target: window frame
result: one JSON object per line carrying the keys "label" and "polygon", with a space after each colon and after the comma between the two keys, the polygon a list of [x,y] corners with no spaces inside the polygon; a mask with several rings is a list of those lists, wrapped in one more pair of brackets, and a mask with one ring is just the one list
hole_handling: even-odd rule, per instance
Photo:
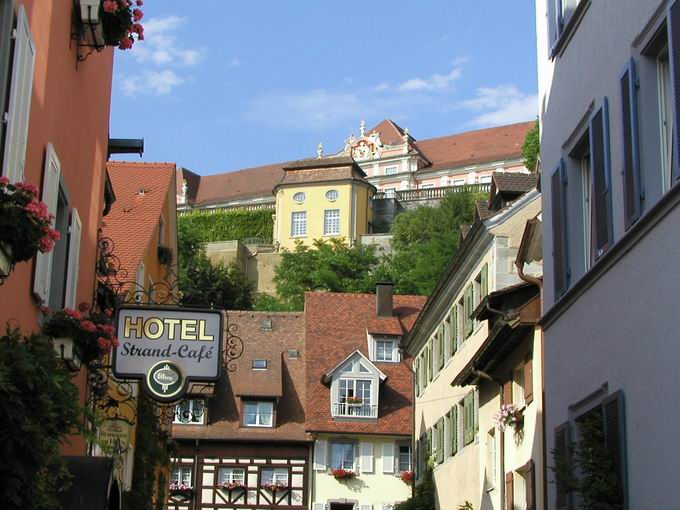
{"label": "window frame", "polygon": [[[341,214],[339,208],[333,209],[324,209],[324,236],[335,236],[341,234]],[[336,227],[335,231],[330,231],[332,230],[329,226],[329,221],[331,226]],[[337,218],[331,216],[331,214],[337,214]]]}
{"label": "window frame", "polygon": [[[346,441],[338,440],[336,441],[332,441],[329,446],[330,451],[329,460],[329,470],[342,469],[356,471],[357,459],[357,443],[350,441]],[[335,460],[335,447],[343,447],[348,445],[351,449],[351,459],[352,457],[351,466],[347,467],[346,462],[348,462],[346,455],[347,452],[343,452],[341,462],[338,467],[336,467]]]}
{"label": "window frame", "polygon": [[[275,409],[274,402],[262,400],[248,400],[242,402],[242,413],[243,417],[242,422],[242,426],[250,428],[275,428]],[[256,406],[254,415],[255,417],[255,424],[248,423],[248,416],[254,413],[248,412],[248,406]],[[268,413],[270,417],[270,422],[267,424],[261,422],[262,416],[266,416]],[[261,412],[261,406],[266,406],[271,408],[271,413]]]}
{"label": "window frame", "polygon": [[[409,445],[401,444],[397,444],[397,464],[398,472],[400,473],[404,471],[413,471],[413,459],[412,448],[410,444]],[[407,454],[407,468],[402,470],[402,455],[404,454],[402,451],[403,447],[407,449],[406,456]]]}
{"label": "window frame", "polygon": [[[339,191],[335,189],[331,189],[327,191],[326,190],[325,197],[326,199],[332,202],[335,202],[339,197]],[[331,198],[333,192],[334,194],[333,198]]]}
{"label": "window frame", "polygon": [[297,204],[303,204],[306,200],[307,196],[305,192],[301,191],[300,191],[293,193],[292,200]]}
{"label": "window frame", "polygon": [[[391,339],[375,339],[375,362],[394,363],[399,363],[399,356],[397,342]],[[390,359],[381,359],[379,355],[380,351],[380,344],[391,344],[391,348],[390,352],[391,354]]]}
{"label": "window frame", "polygon": [[[291,237],[296,238],[302,238],[307,237],[307,211],[293,211],[291,214]],[[300,232],[296,234],[296,230]]]}
{"label": "window frame", "polygon": [[[228,466],[220,466],[217,470],[217,478],[216,478],[218,486],[224,483],[242,483],[245,487],[246,483],[246,470],[244,467]],[[234,475],[237,470],[241,472],[241,479],[236,479]],[[222,474],[229,469],[230,473],[229,476],[225,479]]]}
{"label": "window frame", "polygon": [[[284,483],[286,487],[290,487],[290,472],[289,468],[285,467],[263,466],[259,469],[258,478],[261,486],[264,486],[265,483],[276,483],[280,481]],[[272,478],[266,481],[264,477],[266,471],[272,471]],[[281,472],[285,472],[285,480],[278,479]]]}
{"label": "window frame", "polygon": [[[178,484],[185,484],[184,477],[184,473],[188,473],[188,482],[186,484],[193,488],[193,467],[185,465],[173,465],[171,473],[171,483],[175,483],[176,479]],[[175,473],[176,469],[178,471],[179,475],[177,479],[175,477]]]}

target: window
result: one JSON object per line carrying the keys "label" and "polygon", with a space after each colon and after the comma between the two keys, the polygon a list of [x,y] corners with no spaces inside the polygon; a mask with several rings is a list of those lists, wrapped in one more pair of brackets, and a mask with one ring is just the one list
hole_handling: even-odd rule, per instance
{"label": "window", "polygon": [[277,484],[285,486],[288,486],[289,473],[287,468],[261,468],[261,485],[268,484]]}
{"label": "window", "polygon": [[218,485],[225,483],[236,483],[245,484],[245,468],[234,468],[230,467],[228,468],[220,468],[218,471]]}
{"label": "window", "polygon": [[376,406],[372,405],[372,380],[343,378],[339,380],[338,395],[339,400],[334,409],[334,415],[342,416],[375,417],[376,413]]}
{"label": "window", "polygon": [[459,442],[458,438],[459,436],[459,422],[458,418],[459,412],[458,410],[459,406],[454,404],[449,414],[450,424],[449,430],[450,430],[449,438],[450,444],[450,455],[453,456],[458,452]]}
{"label": "window", "polygon": [[158,237],[158,242],[159,246],[163,246],[165,241],[165,222],[163,217],[162,214],[159,218],[158,231],[159,232]]}
{"label": "window", "polygon": [[340,233],[340,213],[339,209],[334,209],[330,210],[326,210],[324,220],[324,235],[336,235]]}
{"label": "window", "polygon": [[495,433],[495,429],[488,430],[486,441],[486,477],[485,475],[486,483],[486,490],[488,491],[495,488],[496,474],[496,454]]}
{"label": "window", "polygon": [[398,448],[398,466],[399,472],[408,471],[412,471],[412,460],[411,445],[400,445]]}
{"label": "window", "polygon": [[589,150],[580,158],[580,165],[582,185],[582,207],[583,221],[585,270],[587,271],[590,267],[591,256],[592,216],[591,211],[592,175],[590,163],[590,153]]}
{"label": "window", "polygon": [[473,287],[471,283],[466,289],[464,293],[464,322],[465,338],[469,337],[473,332],[473,320],[471,316],[473,309]]}
{"label": "window", "polygon": [[465,179],[455,179],[457,180],[453,180],[453,185],[456,186],[464,186],[466,183]]}
{"label": "window", "polygon": [[299,204],[303,203],[306,199],[306,194],[303,192],[298,192],[294,194],[293,197],[294,202],[295,202]]}
{"label": "window", "polygon": [[394,362],[398,361],[398,354],[395,341],[389,340],[377,340],[376,343],[376,361],[381,362]]}
{"label": "window", "polygon": [[173,467],[172,472],[172,483],[177,484],[192,486],[192,467]]}
{"label": "window", "polygon": [[483,184],[486,183],[490,183],[492,179],[492,177],[490,176],[480,176],[479,181],[479,182]]}
{"label": "window", "polygon": [[298,212],[292,212],[292,229],[291,233],[293,237],[303,237],[307,235],[307,220],[306,211],[302,211]]}
{"label": "window", "polygon": [[389,166],[385,168],[385,175],[393,175],[397,173],[397,166]]}
{"label": "window", "polygon": [[331,462],[330,469],[339,469],[352,470],[354,469],[355,453],[355,447],[354,443],[331,443]]}
{"label": "window", "polygon": [[244,408],[245,414],[244,425],[251,427],[273,427],[273,402],[244,402]]}
{"label": "window", "polygon": [[[48,306],[53,309],[57,309],[65,306],[64,295],[66,280],[66,268],[68,256],[68,243],[65,241],[56,243],[51,256],[51,261]],[[68,218],[69,210],[68,198],[61,185],[59,186],[57,202],[56,216],[54,222],[54,228],[61,233],[61,239],[67,239],[69,226]],[[68,304],[72,307],[75,303]]]}
{"label": "window", "polygon": [[674,153],[675,149],[675,138],[673,116],[673,89],[669,56],[667,44],[658,55],[656,60],[659,103],[659,117],[660,137],[661,141],[663,189],[664,192],[670,189],[675,173],[676,158]]}
{"label": "window", "polygon": [[338,191],[336,190],[328,190],[325,195],[328,200],[330,201],[334,201],[338,199],[339,195]]}
{"label": "window", "polygon": [[205,412],[204,402],[200,400],[185,400],[175,406],[175,410],[173,423],[180,424],[203,424]]}
{"label": "window", "polygon": [[258,370],[263,370],[267,369],[267,360],[265,359],[254,359],[252,362],[252,368]]}
{"label": "window", "polygon": [[523,364],[513,370],[512,398],[512,402],[516,404],[521,407],[525,404],[524,377],[524,366]]}

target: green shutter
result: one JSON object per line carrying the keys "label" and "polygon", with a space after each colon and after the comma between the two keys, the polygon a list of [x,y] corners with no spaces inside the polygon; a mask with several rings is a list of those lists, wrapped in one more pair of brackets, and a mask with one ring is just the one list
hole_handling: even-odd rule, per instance
{"label": "green shutter", "polygon": [[451,454],[452,456],[456,454],[458,450],[458,406],[454,405],[451,412]]}
{"label": "green shutter", "polygon": [[415,392],[417,397],[420,396],[420,358],[418,357],[415,361]]}
{"label": "green shutter", "polygon": [[446,349],[445,344],[445,337],[444,328],[441,324],[438,330],[439,354],[439,369],[443,368],[445,360],[445,353]]}
{"label": "green shutter", "polygon": [[481,271],[481,290],[480,288],[481,295],[481,299],[483,299],[487,296],[489,291],[488,286],[488,263],[485,263]]}
{"label": "green shutter", "polygon": [[464,397],[463,405],[464,419],[464,445],[468,445],[473,441],[474,435],[474,395],[471,391],[469,394]]}
{"label": "green shutter", "polygon": [[458,348],[458,305],[454,304],[452,315],[453,319],[452,320],[453,325],[452,326],[452,354],[456,352]]}
{"label": "green shutter", "polygon": [[438,440],[437,457],[437,461],[439,464],[443,463],[445,457],[444,452],[445,454],[445,428],[444,419],[442,416],[438,421]]}
{"label": "green shutter", "polygon": [[432,454],[432,429],[428,427],[427,432],[427,455],[426,462],[428,461]]}
{"label": "green shutter", "polygon": [[465,292],[465,301],[464,299],[465,307],[465,318],[464,316],[465,324],[465,329],[466,337],[473,333],[473,322],[470,316],[472,314],[473,298],[473,292],[472,285],[469,285]]}
{"label": "green shutter", "polygon": [[427,349],[428,359],[428,380],[432,382],[433,376],[433,343],[431,337],[428,344],[428,351]]}

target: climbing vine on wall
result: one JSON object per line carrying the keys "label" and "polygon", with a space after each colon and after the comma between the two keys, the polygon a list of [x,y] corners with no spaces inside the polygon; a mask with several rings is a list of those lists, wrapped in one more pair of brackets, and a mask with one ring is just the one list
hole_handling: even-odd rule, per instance
{"label": "climbing vine on wall", "polygon": [[257,239],[271,244],[273,235],[273,210],[257,210],[253,211],[235,210],[210,213],[194,213],[180,216],[178,222],[179,236],[186,235],[195,235],[203,242]]}

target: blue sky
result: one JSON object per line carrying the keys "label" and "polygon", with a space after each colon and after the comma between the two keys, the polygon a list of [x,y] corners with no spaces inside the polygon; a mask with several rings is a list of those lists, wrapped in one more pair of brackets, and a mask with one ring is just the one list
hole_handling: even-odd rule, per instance
{"label": "blue sky", "polygon": [[439,0],[358,2],[283,0],[204,0],[198,3],[175,0],[145,0],[146,39],[127,52],[116,50],[111,121],[111,137],[145,137],[145,161],[172,161],[203,175],[315,156],[317,143],[323,142],[327,154],[341,149],[349,133],[357,134],[360,120],[364,117],[369,128],[388,116],[420,139],[535,118],[537,110],[534,2],[522,0]]}

